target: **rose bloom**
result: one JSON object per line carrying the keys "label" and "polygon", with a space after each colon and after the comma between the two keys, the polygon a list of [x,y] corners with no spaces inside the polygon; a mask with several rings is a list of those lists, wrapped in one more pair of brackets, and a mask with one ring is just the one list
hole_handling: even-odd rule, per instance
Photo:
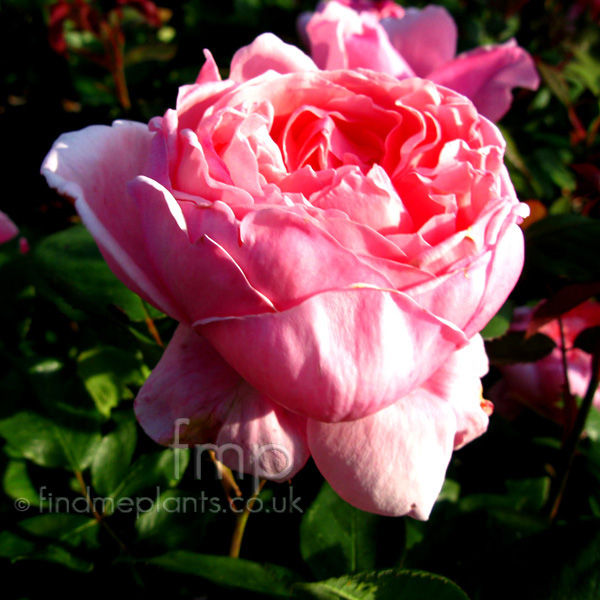
{"label": "rose bloom", "polygon": [[[479,331],[498,310],[517,281],[523,262],[523,236],[517,224],[528,210],[518,201],[503,163],[504,141],[495,126],[479,115],[467,98],[420,78],[403,81],[371,71],[321,71],[303,52],[266,33],[234,55],[229,79],[222,80],[210,52],[195,84],[181,87],[176,107],[146,124],[122,121],[60,136],[41,168],[50,185],[70,197],[115,274],[136,293],[181,323],[166,351],[139,394],[134,407],[143,429],[159,443],[236,444],[242,451],[240,469],[280,481],[291,478],[312,455],[320,471],[342,497],[362,510],[426,519],[442,486],[452,451],[483,433],[488,424],[489,403],[482,400],[480,379],[488,367]],[[237,469],[240,455],[223,451],[223,462]],[[190,420],[176,432],[176,419]]]}
{"label": "rose bloom", "polygon": [[[558,320],[553,320],[540,328],[539,332],[551,338],[556,345],[552,352],[540,360],[532,363],[521,363],[499,366],[503,378],[490,389],[490,397],[497,403],[500,410],[508,416],[515,416],[525,406],[543,416],[559,423],[564,423],[563,397],[566,383],[563,363],[561,334]],[[562,319],[569,388],[571,394],[584,398],[592,375],[591,355],[574,346],[575,340],[582,331],[591,327],[600,326],[600,304],[589,299],[563,315]],[[513,322],[511,326],[511,331],[526,331],[535,308],[520,307],[515,310]],[[600,409],[600,389],[594,396],[594,405]]]}
{"label": "rose bloom", "polygon": [[320,3],[315,13],[303,13],[298,20],[299,32],[309,47],[315,63],[322,69],[367,68],[383,72],[402,79],[416,76],[426,78],[457,91],[471,99],[480,113],[496,122],[509,110],[512,100],[511,89],[517,86],[535,90],[539,84],[539,77],[531,56],[512,39],[503,44],[480,47],[456,56],[457,38],[457,27],[449,13],[442,6],[430,5],[421,10],[414,8],[403,9],[391,0],[376,2],[349,0],[334,0]]}

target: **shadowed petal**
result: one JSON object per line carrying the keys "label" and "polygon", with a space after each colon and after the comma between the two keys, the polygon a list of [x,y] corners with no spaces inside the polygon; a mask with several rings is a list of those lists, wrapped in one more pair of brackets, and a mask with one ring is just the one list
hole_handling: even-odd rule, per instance
{"label": "shadowed petal", "polygon": [[18,228],[10,218],[4,212],[0,211],[0,244],[4,243],[10,240],[20,233]]}
{"label": "shadowed petal", "polygon": [[289,479],[304,465],[309,455],[305,439],[305,420],[277,405],[246,383],[215,351],[207,341],[185,326],[180,325],[163,356],[138,394],[135,404],[137,418],[148,435],[161,444],[172,444],[182,447],[195,444],[213,444],[217,457],[231,468],[275,480]]}
{"label": "shadowed petal", "polygon": [[381,23],[387,33],[393,46],[411,67],[416,76],[425,78],[432,72],[454,59],[456,53],[457,37],[457,30],[455,22],[446,9],[440,6],[429,5],[422,10],[408,7],[402,18],[391,18],[383,19]]}

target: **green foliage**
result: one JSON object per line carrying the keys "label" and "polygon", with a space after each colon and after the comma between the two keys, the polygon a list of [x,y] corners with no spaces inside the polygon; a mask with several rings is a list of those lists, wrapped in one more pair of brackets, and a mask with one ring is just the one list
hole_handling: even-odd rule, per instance
{"label": "green foliage", "polygon": [[292,571],[276,565],[262,564],[242,559],[233,559],[228,557],[207,555],[181,551],[176,551],[171,553],[148,560],[147,563],[177,573],[191,574],[228,587],[239,588],[250,591],[277,597],[289,597],[292,585],[299,580],[299,576]]}
{"label": "green foliage", "polygon": [[303,518],[300,530],[300,550],[305,561],[317,578],[331,577],[343,574],[371,570],[376,568],[381,553],[385,552],[388,563],[392,564],[402,551],[402,544],[398,543],[403,533],[395,520],[383,520],[376,515],[361,511],[346,503],[325,483],[317,497]]}
{"label": "green foliage", "polygon": [[300,598],[323,600],[425,600],[431,598],[438,600],[469,600],[463,591],[452,582],[442,577],[428,573],[415,571],[382,571],[342,577],[315,583],[299,584],[294,587]]}
{"label": "green foliage", "polygon": [[[78,310],[84,310],[101,316],[114,318],[120,311],[133,321],[143,321],[146,315],[140,298],[117,280],[101,255],[92,237],[84,227],[79,225],[49,236],[35,246],[34,257],[39,271],[43,278],[42,285],[47,285],[50,290],[44,289],[52,297],[56,291],[60,297],[56,300],[64,308],[64,302]],[[81,317],[77,314],[72,316]]]}

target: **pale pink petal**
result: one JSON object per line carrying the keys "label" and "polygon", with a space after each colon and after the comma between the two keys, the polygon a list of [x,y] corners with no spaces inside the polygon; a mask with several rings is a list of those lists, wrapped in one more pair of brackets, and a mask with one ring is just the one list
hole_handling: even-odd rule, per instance
{"label": "pale pink petal", "polygon": [[18,227],[14,223],[4,212],[0,211],[0,244],[4,243],[10,240],[18,235],[19,231]]}
{"label": "pale pink petal", "polygon": [[409,515],[420,520],[427,519],[443,484],[447,467],[452,453],[456,426],[456,419],[452,407],[420,387],[386,408],[370,416],[354,421],[330,424],[308,419],[308,440],[311,453],[318,468],[337,493],[345,500],[361,510],[389,516]]}
{"label": "pale pink petal", "polygon": [[208,49],[204,49],[204,55],[206,60],[199,73],[196,80],[196,84],[200,84],[216,82],[221,82],[221,77],[217,65],[211,53]]}
{"label": "pale pink petal", "polygon": [[429,280],[407,288],[403,291],[428,310],[449,321],[465,331],[466,335],[474,335],[479,329],[472,331],[466,327],[473,317],[474,312],[481,306],[486,289],[489,263],[493,258],[492,252],[486,252],[483,256],[479,256],[469,265],[463,269],[453,270],[449,273],[433,277]]}
{"label": "pale pink petal", "polygon": [[481,435],[487,430],[491,408],[490,404],[482,398],[482,389],[481,378],[488,373],[489,364],[482,337],[477,333],[470,341],[468,345],[456,351],[442,367],[422,386],[433,394],[449,403],[452,407],[455,413],[457,425],[454,441],[454,448],[459,449]]}
{"label": "pale pink petal", "polygon": [[336,2],[329,2],[322,13],[315,13],[308,23],[306,31],[310,40],[311,54],[319,67],[327,70],[365,68],[384,73],[397,77],[409,77],[415,75],[406,62],[392,46],[386,33],[375,16],[368,13],[360,14],[353,10]]}
{"label": "pale pink petal", "polygon": [[394,188],[388,176],[382,168],[375,164],[365,177],[358,169],[344,172],[338,168],[331,186],[320,193],[312,195],[310,199],[312,205],[322,208],[336,208],[346,213],[351,220],[365,225],[383,234],[411,230],[413,225],[411,217]]}
{"label": "pale pink petal", "polygon": [[409,515],[422,520],[427,519],[441,489],[453,448],[458,448],[483,433],[487,427],[488,418],[482,404],[480,376],[487,372],[487,359],[480,336],[476,336],[469,345],[451,355],[442,367],[420,388],[413,391],[381,411],[356,421],[330,424],[308,419],[308,439],[311,452],[319,470],[342,498],[362,510],[390,516]]}
{"label": "pale pink petal", "polygon": [[387,18],[382,20],[381,24],[387,32],[392,45],[410,66],[416,76],[425,78],[435,70],[442,67],[448,62],[454,59],[456,53],[457,37],[457,28],[455,22],[446,9],[440,6],[428,5],[423,10],[408,8],[402,18]]}
{"label": "pale pink petal", "polygon": [[431,73],[428,77],[436,83],[455,90],[471,99],[480,113],[493,121],[498,121],[508,110],[512,101],[511,89],[521,87],[533,90],[537,89],[540,79],[533,60],[527,52],[512,39],[504,44],[477,48],[460,55],[453,61]]}
{"label": "pale pink petal", "polygon": [[105,259],[113,271],[130,289],[174,318],[181,320],[183,316],[160,281],[155,280],[149,264],[143,231],[137,206],[127,189],[127,183],[144,171],[154,135],[144,124],[126,121],[115,121],[112,126],[90,126],[80,131],[61,135],[55,143],[42,164],[42,174],[46,177],[48,184],[62,194],[75,200],[75,205],[84,223],[96,241]]}
{"label": "pale pink petal", "polygon": [[181,324],[176,331],[162,358],[140,391],[135,402],[135,412],[140,423],[148,435],[161,444],[185,447],[196,444],[212,444],[218,458],[233,469],[276,480],[289,479],[303,466],[308,458],[304,419],[290,413],[253,389],[225,362],[206,340]]}
{"label": "pale pink petal", "polygon": [[256,38],[251,44],[242,48],[235,53],[231,63],[230,79],[236,82],[245,82],[270,70],[283,74],[296,72],[319,71],[313,60],[296,47],[283,42],[276,36],[270,33],[264,33]]}
{"label": "pale pink petal", "polygon": [[422,384],[447,358],[456,348],[466,343],[466,338],[457,328],[429,313],[407,296],[393,291],[359,287],[320,293],[286,311],[252,317],[218,320],[198,324],[197,330],[206,336],[225,359],[252,385],[278,403],[294,412],[323,421],[337,421],[361,418],[384,408]]}
{"label": "pale pink petal", "polygon": [[[221,238],[232,245],[232,240],[237,240],[237,226],[233,218],[222,205],[200,206],[189,203],[178,203],[166,189],[153,180],[139,176],[129,184],[129,190],[137,205],[147,251],[147,269],[153,271],[177,304],[180,314],[184,315],[182,321],[191,324],[206,317],[239,316],[274,310],[272,303],[252,287],[240,268],[218,241],[211,238],[207,230],[217,229]],[[196,237],[196,230],[203,232],[200,238]]]}
{"label": "pale pink petal", "polygon": [[286,210],[282,209],[265,209],[250,213],[241,221],[239,244],[235,247],[228,245],[228,250],[247,276],[253,287],[269,298],[278,310],[286,310],[314,294],[327,289],[335,289],[363,284],[386,288],[392,287],[390,281],[378,271],[364,263],[352,252],[344,248],[320,226],[320,222],[304,213],[298,214],[292,209]]}
{"label": "pale pink petal", "polygon": [[478,308],[474,311],[472,319],[466,324],[464,330],[467,335],[472,335],[476,332],[481,331],[502,306],[514,288],[520,275],[524,259],[524,240],[521,229],[512,220],[507,220],[499,236],[487,268],[487,283]]}

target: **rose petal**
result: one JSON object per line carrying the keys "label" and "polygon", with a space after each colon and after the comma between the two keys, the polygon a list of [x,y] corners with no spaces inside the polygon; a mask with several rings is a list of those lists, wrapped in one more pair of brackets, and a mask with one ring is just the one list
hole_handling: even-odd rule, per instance
{"label": "rose petal", "polygon": [[487,371],[487,362],[481,338],[477,336],[468,346],[454,353],[444,365],[422,386],[381,411],[356,421],[337,423],[324,423],[308,419],[308,439],[311,452],[319,470],[342,498],[362,510],[390,516],[409,515],[422,520],[427,519],[442,486],[453,448],[461,446],[486,430],[488,419],[481,405],[481,383],[478,377]]}
{"label": "rose petal", "polygon": [[48,184],[62,194],[75,199],[75,205],[84,223],[96,241],[109,266],[121,281],[137,294],[174,318],[179,319],[184,317],[161,283],[155,279],[149,264],[144,236],[137,205],[127,190],[127,183],[136,176],[143,174],[154,134],[143,124],[126,121],[115,121],[112,126],[90,126],[80,131],[61,135],[55,143],[42,164],[42,174],[46,177]]}
{"label": "rose petal", "polygon": [[471,99],[481,114],[493,121],[497,121],[509,110],[512,100],[511,89],[517,87],[522,87],[533,90],[537,89],[540,79],[531,56],[512,39],[504,44],[477,48],[459,55],[455,60],[429,74],[429,78],[435,82],[455,90]]}
{"label": "rose petal", "polygon": [[366,68],[398,77],[410,77],[415,74],[405,61],[392,46],[385,31],[375,16],[368,13],[361,14],[337,2],[333,1],[327,3],[323,12],[314,14],[307,26],[306,31],[310,40],[311,52],[315,62],[320,68],[328,70]]}
{"label": "rose petal", "polygon": [[309,447],[318,468],[337,493],[346,501],[362,510],[389,516],[409,515],[420,520],[427,519],[442,486],[452,451],[456,422],[452,408],[423,389],[417,389],[402,399],[372,415],[355,421],[331,424],[308,419]]}
{"label": "rose petal", "polygon": [[278,310],[286,310],[314,294],[323,290],[347,287],[357,284],[366,284],[386,288],[392,287],[389,280],[344,248],[320,226],[320,222],[303,212],[299,214],[292,209],[286,210],[269,208],[248,214],[240,223],[240,245],[226,247],[246,275],[252,286],[270,299]]}
{"label": "rose petal", "polygon": [[310,200],[313,205],[318,207],[339,209],[347,214],[351,220],[365,225],[383,234],[390,233],[396,233],[412,229],[413,223],[409,214],[394,188],[386,173],[379,165],[375,164],[365,177],[358,169],[347,171],[338,168],[331,186],[320,193],[312,195]]}
{"label": "rose petal", "polygon": [[[222,204],[205,207],[189,203],[178,204],[171,194],[157,182],[142,176],[135,179],[129,185],[130,193],[136,201],[147,250],[147,269],[151,269],[177,304],[178,312],[185,316],[179,320],[191,324],[206,317],[223,316],[238,316],[274,310],[272,303],[250,285],[244,273],[223,247],[209,236],[209,231],[218,230],[220,237],[230,240],[237,238],[237,225],[231,215]],[[204,234],[198,238],[194,235],[197,229]]]}
{"label": "rose petal", "polygon": [[448,62],[454,59],[456,53],[457,37],[457,28],[455,22],[446,9],[440,6],[429,5],[422,10],[411,8],[407,8],[402,18],[387,18],[382,20],[381,24],[386,31],[392,45],[410,66],[416,76],[425,78],[435,70],[442,67]]}
{"label": "rose petal", "polygon": [[423,383],[457,347],[466,344],[466,339],[459,330],[425,310],[403,293],[360,287],[355,289],[338,290],[321,293],[284,312],[241,318],[216,320],[197,324],[197,330],[206,336],[222,356],[252,385],[275,401],[292,411],[318,420],[331,422],[361,418],[384,408]]}
{"label": "rose petal", "polygon": [[276,36],[271,33],[265,33],[260,35],[249,45],[242,48],[235,53],[231,63],[230,79],[237,82],[244,82],[261,75],[271,69],[281,74],[299,72],[318,71],[318,67],[308,56],[295,46],[283,42]]}
{"label": "rose petal", "polygon": [[17,236],[19,232],[19,228],[15,224],[4,212],[0,211],[0,245],[8,241]]}
{"label": "rose petal", "polygon": [[249,386],[215,351],[206,340],[181,324],[176,331],[163,356],[140,391],[135,402],[135,412],[140,423],[148,435],[161,444],[183,447],[196,444],[214,444],[217,457],[234,469],[275,480],[289,479],[303,466],[308,458],[304,419],[290,413]]}

